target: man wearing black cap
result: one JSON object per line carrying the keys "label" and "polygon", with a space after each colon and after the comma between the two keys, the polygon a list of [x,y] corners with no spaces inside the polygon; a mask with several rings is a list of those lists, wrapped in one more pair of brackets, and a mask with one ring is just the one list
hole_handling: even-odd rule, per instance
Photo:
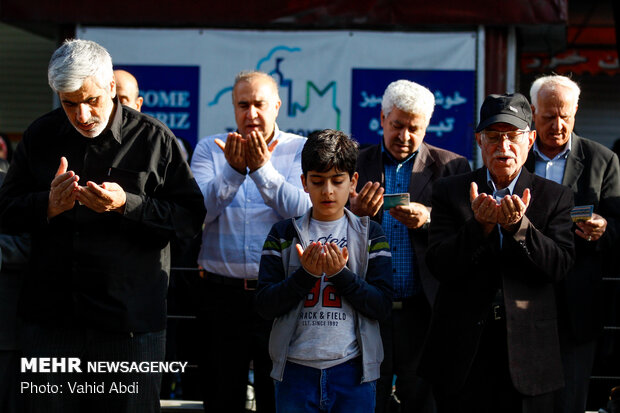
{"label": "man wearing black cap", "polygon": [[553,286],[572,267],[574,251],[570,212],[573,202],[570,191],[554,182],[541,178],[522,168],[537,134],[529,128],[532,117],[530,104],[523,95],[489,95],[483,103],[476,137],[485,166],[471,173],[440,179],[434,184],[427,264],[440,284],[419,373],[432,382],[439,412],[546,412],[552,410],[552,392],[564,386],[558,341],[556,309]]}

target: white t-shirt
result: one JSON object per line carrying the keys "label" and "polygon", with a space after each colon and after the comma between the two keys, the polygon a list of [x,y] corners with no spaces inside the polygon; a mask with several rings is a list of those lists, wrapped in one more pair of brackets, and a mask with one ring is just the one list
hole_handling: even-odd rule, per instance
{"label": "white t-shirt", "polygon": [[[304,306],[299,316],[296,328],[291,341],[288,356],[288,360],[295,363],[319,369],[325,369],[342,363],[359,355],[360,351],[356,335],[356,311],[347,301],[336,293],[335,288],[326,276],[322,274],[304,302]],[[318,221],[311,218],[309,226],[310,242],[336,243],[340,249],[347,246],[347,232],[348,224],[347,217],[343,216],[340,220],[332,221]]]}

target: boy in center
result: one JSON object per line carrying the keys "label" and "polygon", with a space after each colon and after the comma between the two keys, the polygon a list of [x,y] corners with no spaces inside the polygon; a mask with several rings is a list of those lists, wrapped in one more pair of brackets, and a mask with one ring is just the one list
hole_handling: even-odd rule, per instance
{"label": "boy in center", "polygon": [[304,216],[281,221],[273,226],[263,247],[256,298],[257,309],[264,318],[275,319],[270,337],[269,348],[273,364],[272,376],[275,380],[276,412],[375,412],[375,386],[383,353],[378,321],[387,317],[391,310],[392,290],[391,256],[386,238],[380,225],[364,217],[358,217],[345,208],[350,192],[355,189],[358,175],[355,169],[359,146],[344,133],[336,130],[324,130],[310,134],[302,152],[302,183],[312,202],[312,207]]}

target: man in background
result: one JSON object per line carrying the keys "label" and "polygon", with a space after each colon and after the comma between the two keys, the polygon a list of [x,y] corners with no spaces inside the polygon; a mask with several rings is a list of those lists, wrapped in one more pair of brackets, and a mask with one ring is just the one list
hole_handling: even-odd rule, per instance
{"label": "man in background", "polygon": [[565,387],[557,393],[555,413],[584,413],[586,406],[589,383],[598,338],[602,330],[604,301],[603,288],[603,263],[617,248],[620,231],[620,169],[617,156],[608,148],[578,135],[573,131],[580,92],[578,85],[566,76],[553,75],[540,77],[531,85],[530,94],[537,138],[527,160],[526,167],[536,174],[568,187],[574,192],[575,207],[591,207],[587,215],[574,226],[576,258],[575,266],[558,285],[556,290],[558,308],[561,351],[565,382]]}
{"label": "man in background", "polygon": [[[116,91],[120,101],[122,104],[140,112],[143,104],[143,98],[140,94],[138,83],[136,78],[130,73],[124,70],[114,70],[114,76],[116,83]],[[189,162],[191,147],[187,146],[184,140],[177,136],[176,138],[185,161]]]}
{"label": "man in background", "polygon": [[136,78],[130,73],[124,70],[114,70],[114,76],[116,83],[116,92],[122,105],[128,106],[140,112],[143,102],[143,97],[140,96],[138,84]]}

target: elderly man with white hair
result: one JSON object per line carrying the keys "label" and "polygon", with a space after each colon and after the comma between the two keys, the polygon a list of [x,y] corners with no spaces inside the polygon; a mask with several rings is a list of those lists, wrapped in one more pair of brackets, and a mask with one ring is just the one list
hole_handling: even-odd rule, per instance
{"label": "elderly man with white hair", "polygon": [[609,149],[600,144],[580,136],[573,131],[580,92],[579,86],[567,77],[559,75],[539,77],[532,85],[530,91],[533,115],[537,137],[524,166],[536,174],[571,188],[574,194],[575,206],[591,208],[589,215],[574,225],[576,259],[574,268],[558,286],[556,292],[558,305],[560,344],[566,386],[558,392],[554,411],[558,413],[577,413],[585,410],[597,339],[602,330],[604,301],[602,277],[604,260],[617,251],[617,245],[620,234],[620,169],[617,156]]}
{"label": "elderly man with white hair", "polygon": [[[107,51],[94,41],[68,40],[52,54],[48,70],[49,84],[59,98],[62,107],[42,116],[30,125],[18,147],[0,194],[0,224],[7,230],[30,233],[32,246],[28,269],[24,275],[21,302],[23,356],[29,359],[74,357],[79,359],[81,372],[65,373],[63,368],[27,373],[21,382],[29,384],[24,393],[28,412],[159,412],[161,370],[131,370],[125,374],[95,373],[87,364],[98,361],[135,363],[163,361],[165,353],[166,297],[170,266],[169,240],[174,236],[191,237],[199,234],[205,212],[201,193],[169,130],[154,119],[123,107],[116,96],[111,59]],[[114,391],[113,382],[116,387],[134,385],[133,391]]]}
{"label": "elderly man with white hair", "polygon": [[[357,191],[350,196],[350,209],[358,215],[365,215],[382,224],[392,251],[395,294],[391,319],[381,324],[381,332],[385,354],[377,387],[377,412],[387,411],[392,385],[393,374],[397,375],[396,394],[401,403],[401,412],[433,412],[433,404],[429,386],[418,377],[415,372],[424,338],[428,325],[437,288],[437,282],[430,274],[425,263],[431,195],[433,182],[439,178],[471,171],[465,158],[449,151],[438,148],[423,142],[435,105],[434,95],[425,87],[407,80],[397,80],[388,86],[382,99],[381,124],[383,131],[383,142],[361,150],[356,167],[359,174]],[[408,193],[410,202],[387,209],[383,208],[385,194]]]}

